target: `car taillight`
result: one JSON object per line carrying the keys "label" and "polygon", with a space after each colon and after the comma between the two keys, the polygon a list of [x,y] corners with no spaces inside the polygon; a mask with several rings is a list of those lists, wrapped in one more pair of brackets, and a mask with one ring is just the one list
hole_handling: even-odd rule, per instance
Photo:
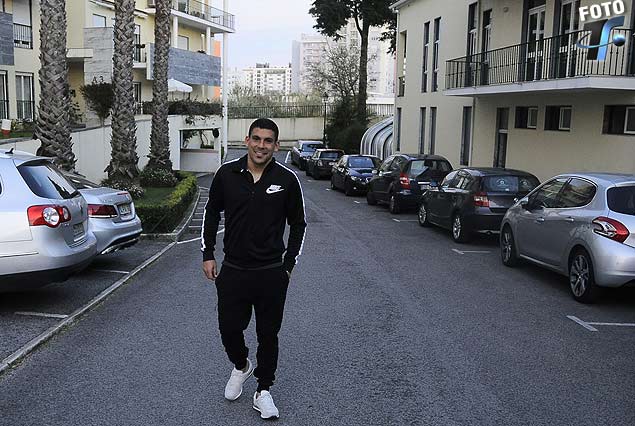
{"label": "car taillight", "polygon": [[89,217],[100,218],[110,218],[117,217],[117,212],[114,206],[110,205],[88,204],[88,213]]}
{"label": "car taillight", "polygon": [[401,186],[404,189],[409,189],[411,188],[410,184],[410,180],[407,174],[403,173],[401,173],[399,178]]}
{"label": "car taillight", "polygon": [[71,214],[67,207],[52,205],[39,205],[35,206],[32,206],[27,209],[27,213],[30,226],[46,226],[54,228],[58,226],[61,223],[67,222],[71,220]]}
{"label": "car taillight", "polygon": [[473,197],[475,206],[480,207],[489,207],[489,201],[486,193],[482,192],[478,192],[480,193],[476,193]]}
{"label": "car taillight", "polygon": [[622,243],[628,238],[630,234],[627,228],[620,222],[616,220],[610,218],[604,217],[596,217],[592,222],[595,226],[593,231],[597,234]]}

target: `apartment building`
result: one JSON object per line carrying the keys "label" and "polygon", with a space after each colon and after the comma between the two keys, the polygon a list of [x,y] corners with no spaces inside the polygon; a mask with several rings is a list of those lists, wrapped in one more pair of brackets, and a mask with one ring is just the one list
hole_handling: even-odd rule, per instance
{"label": "apartment building", "polygon": [[269,94],[276,95],[288,95],[291,93],[292,79],[292,70],[290,66],[284,67],[271,67],[268,62],[263,64],[258,64],[254,67],[246,68],[242,70],[242,80],[246,86],[252,89],[256,93],[260,95],[265,95]]}
{"label": "apartment building", "polygon": [[301,34],[301,39],[292,41],[292,83],[291,88],[293,93],[307,93],[311,91],[310,84],[308,78],[309,71],[313,66],[322,62],[325,60],[328,42],[326,37],[318,35]]}
{"label": "apartment building", "polygon": [[396,98],[393,149],[405,152],[434,152],[445,156],[455,165],[496,166],[528,170],[543,180],[559,172],[596,170],[635,173],[635,72],[633,32],[634,13],[631,0],[625,0],[624,23],[610,31],[609,41],[605,47],[585,48],[598,43],[603,19],[580,21],[578,7],[595,4],[587,0],[454,0],[450,2],[438,0],[399,0],[391,6],[398,12],[397,67],[398,92]]}

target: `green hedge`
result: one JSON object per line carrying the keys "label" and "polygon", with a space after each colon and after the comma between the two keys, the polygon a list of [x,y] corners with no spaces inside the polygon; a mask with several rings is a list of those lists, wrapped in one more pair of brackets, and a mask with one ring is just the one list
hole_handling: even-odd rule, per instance
{"label": "green hedge", "polygon": [[173,191],[163,202],[156,204],[144,204],[142,199],[135,204],[136,211],[142,222],[144,233],[167,233],[172,232],[177,225],[181,222],[185,213],[196,194],[198,190],[198,183],[196,177],[190,173],[179,172],[180,181],[176,186]]}

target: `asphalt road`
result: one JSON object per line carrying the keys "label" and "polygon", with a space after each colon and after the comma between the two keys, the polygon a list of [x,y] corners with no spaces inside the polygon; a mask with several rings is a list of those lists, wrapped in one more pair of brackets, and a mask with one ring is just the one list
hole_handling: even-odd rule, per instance
{"label": "asphalt road", "polygon": [[[419,228],[412,213],[392,217],[384,207],[368,207],[363,197],[348,197],[329,190],[328,180],[314,181],[301,173],[308,223],[304,252],[292,276],[282,331],[278,379],[271,391],[281,411],[281,425],[635,425],[635,356],[635,327],[598,326],[599,332],[591,332],[566,317],[571,314],[585,321],[635,323],[635,292],[625,290],[615,291],[595,306],[580,305],[569,297],[566,279],[528,264],[512,270],[501,265],[496,238],[480,238],[470,245],[455,245],[444,230]],[[25,360],[21,366],[0,378],[0,425],[247,425],[261,422],[250,402],[256,381],[248,381],[243,397],[232,403],[223,400],[223,388],[231,367],[224,354],[217,329],[214,285],[203,279],[198,241],[177,245],[82,320]],[[248,344],[255,350],[253,323],[248,332]]]}

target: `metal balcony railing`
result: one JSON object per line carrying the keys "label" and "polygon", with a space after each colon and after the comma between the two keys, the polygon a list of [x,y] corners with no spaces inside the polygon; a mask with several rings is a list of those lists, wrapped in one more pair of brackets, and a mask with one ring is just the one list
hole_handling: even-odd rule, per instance
{"label": "metal balcony railing", "polygon": [[17,117],[19,120],[34,121],[35,115],[35,102],[33,101],[17,100]]}
{"label": "metal balcony railing", "polygon": [[9,101],[7,100],[0,99],[0,119],[8,119],[9,117]]}
{"label": "metal balcony railing", "polygon": [[[233,30],[235,23],[234,15],[223,11],[195,0],[172,0],[171,7],[174,10],[194,16],[215,24],[229,28]],[[148,7],[153,8],[155,7],[155,0],[148,0]]]}
{"label": "metal balcony railing", "polygon": [[629,29],[612,29],[609,40],[614,40],[615,36],[624,37],[625,43],[621,46],[611,43],[606,46],[606,56],[604,60],[597,60],[598,48],[589,49],[578,46],[578,41],[582,45],[590,45],[590,31],[580,31],[488,51],[460,58],[450,60],[446,62],[446,89],[455,89],[484,86],[588,76],[633,76],[633,31]]}
{"label": "metal balcony railing", "polygon": [[14,43],[14,47],[20,48],[31,49],[33,48],[32,26],[30,26],[19,24],[13,23]]}
{"label": "metal balcony railing", "polygon": [[134,59],[133,57],[134,62],[138,62],[143,63],[147,62],[147,54],[145,49],[145,45],[141,44],[135,44],[134,49]]}

